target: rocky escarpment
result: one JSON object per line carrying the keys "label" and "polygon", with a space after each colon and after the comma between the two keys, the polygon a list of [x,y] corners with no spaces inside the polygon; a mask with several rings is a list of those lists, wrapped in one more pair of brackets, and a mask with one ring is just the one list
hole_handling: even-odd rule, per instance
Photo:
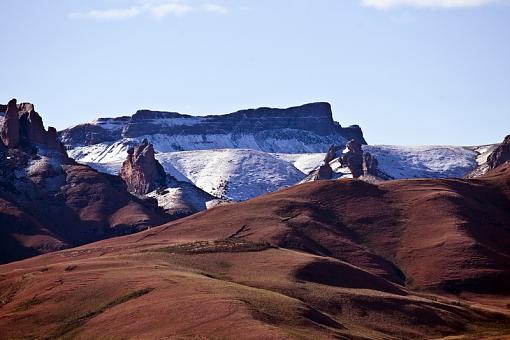
{"label": "rocky escarpment", "polygon": [[490,170],[494,169],[499,166],[510,160],[510,135],[507,135],[501,144],[497,146],[495,150],[488,156],[487,160],[487,164]]}
{"label": "rocky escarpment", "polygon": [[0,108],[5,110],[3,122],[0,132],[1,139],[4,145],[10,148],[15,148],[20,147],[24,148],[38,146],[58,151],[64,154],[66,153],[64,146],[57,139],[57,130],[53,127],[49,127],[47,131],[45,130],[41,116],[36,112],[33,104],[29,103],[25,103],[17,104],[16,99],[12,99],[4,108]]}
{"label": "rocky escarpment", "polygon": [[0,127],[2,140],[0,146],[0,263],[12,261],[60,249],[79,245],[117,235],[122,235],[134,232],[169,221],[171,217],[161,212],[157,205],[135,197],[128,192],[125,184],[119,177],[100,173],[85,165],[78,164],[66,154],[57,138],[56,130],[52,127],[45,131],[42,119],[31,104],[17,104],[15,98],[6,106],[0,107],[6,113]]}
{"label": "rocky escarpment", "polygon": [[479,155],[477,158],[478,166],[468,173],[465,177],[468,178],[474,178],[479,177],[505,163],[510,161],[510,135],[507,135],[504,139],[502,143],[482,146],[477,148],[477,152]]}
{"label": "rocky escarpment", "polygon": [[[105,153],[111,153],[113,149],[117,150],[119,145],[123,145],[127,148],[142,138],[147,138],[160,152],[231,148],[243,148],[269,152],[284,152],[288,153],[305,152],[325,152],[330,145],[343,145],[352,138],[362,144],[366,144],[360,126],[343,127],[333,119],[330,103],[314,103],[286,109],[263,108],[244,110],[224,115],[202,116],[192,116],[171,112],[143,110],[137,111],[132,117],[103,118],[91,123],[78,125],[60,132],[60,139],[72,153],[80,159],[93,162],[105,157]],[[90,154],[99,152],[100,146],[104,149],[104,153],[87,158]],[[96,146],[91,151],[90,146]]]}
{"label": "rocky escarpment", "polygon": [[121,177],[126,183],[130,192],[140,195],[144,195],[156,189],[165,187],[166,183],[166,174],[161,164],[155,159],[155,155],[153,145],[148,143],[147,139],[144,139],[138,147],[128,149],[128,157],[124,162],[121,169],[120,174]]}

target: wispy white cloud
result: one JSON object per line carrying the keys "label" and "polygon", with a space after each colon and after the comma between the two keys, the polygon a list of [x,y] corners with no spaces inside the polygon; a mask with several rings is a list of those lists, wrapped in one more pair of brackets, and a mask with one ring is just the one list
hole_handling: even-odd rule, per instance
{"label": "wispy white cloud", "polygon": [[203,5],[202,4],[201,8],[203,11],[221,14],[226,14],[230,11],[225,7],[217,4],[208,3]]}
{"label": "wispy white cloud", "polygon": [[210,3],[203,3],[199,5],[194,5],[187,1],[177,0],[139,0],[137,4],[132,6],[123,8],[95,9],[83,12],[75,12],[68,15],[72,18],[77,18],[103,20],[124,20],[133,18],[138,16],[145,15],[158,19],[161,19],[170,15],[181,16],[193,12],[206,12],[220,14],[226,14],[229,12],[228,8],[218,4]]}
{"label": "wispy white cloud", "polygon": [[401,7],[432,8],[454,8],[477,7],[493,4],[509,4],[509,0],[362,0],[363,5],[379,9],[387,9]]}
{"label": "wispy white cloud", "polygon": [[151,15],[157,18],[161,18],[165,17],[169,15],[176,15],[178,16],[186,14],[196,9],[190,5],[183,3],[174,1],[174,2],[163,3],[159,4],[146,4],[146,6]]}

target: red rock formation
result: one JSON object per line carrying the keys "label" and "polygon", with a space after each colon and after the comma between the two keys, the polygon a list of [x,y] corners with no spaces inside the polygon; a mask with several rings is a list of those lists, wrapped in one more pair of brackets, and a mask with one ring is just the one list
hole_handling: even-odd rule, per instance
{"label": "red rock formation", "polygon": [[18,147],[20,140],[20,125],[18,115],[18,108],[16,103],[16,99],[12,99],[8,103],[4,118],[4,123],[0,132],[3,143],[8,147]]}
{"label": "red rock formation", "polygon": [[493,169],[501,165],[510,160],[510,135],[507,135],[502,143],[489,155],[487,159],[487,163],[489,167],[489,169]]}
{"label": "red rock formation", "polygon": [[143,195],[165,185],[166,181],[166,174],[160,163],[155,159],[155,155],[153,145],[149,143],[145,138],[138,147],[129,149],[127,158],[123,163],[120,175],[127,184],[129,191],[136,194]]}
{"label": "red rock formation", "polygon": [[18,106],[18,112],[21,130],[21,138],[32,144],[46,144],[46,133],[41,116],[34,110],[34,105],[29,103],[23,103]]}
{"label": "red rock formation", "polygon": [[325,180],[332,179],[333,173],[333,171],[329,163],[325,163],[325,164],[319,167],[316,179],[319,180]]}
{"label": "red rock formation", "polygon": [[62,151],[62,146],[60,142],[58,141],[57,136],[57,132],[55,128],[50,126],[46,135],[46,139],[45,144],[46,144],[48,148]]}
{"label": "red rock formation", "polygon": [[324,161],[327,165],[328,164],[333,160],[336,158],[336,148],[335,146],[331,146],[328,151],[325,157]]}
{"label": "red rock formation", "polygon": [[62,143],[57,140],[57,130],[50,126],[46,132],[41,116],[35,111],[33,103],[26,103],[16,104],[16,99],[12,99],[6,107],[5,120],[1,132],[1,138],[4,144],[10,148],[17,148],[20,144],[25,145],[37,145],[46,147],[60,152],[66,155],[66,151]]}
{"label": "red rock formation", "polygon": [[347,166],[350,170],[352,174],[353,178],[360,178],[363,174],[363,153],[362,149],[361,144],[354,140],[350,140],[346,145],[348,151],[341,157],[340,162],[342,166]]}
{"label": "red rock formation", "polygon": [[377,168],[378,166],[378,160],[369,153],[367,151],[363,156],[363,172],[364,176],[371,175],[377,176],[378,174]]}

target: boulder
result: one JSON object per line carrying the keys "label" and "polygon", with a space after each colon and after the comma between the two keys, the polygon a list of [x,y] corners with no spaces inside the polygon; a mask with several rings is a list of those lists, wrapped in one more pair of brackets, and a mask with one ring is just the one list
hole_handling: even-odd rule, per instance
{"label": "boulder", "polygon": [[318,180],[327,180],[332,179],[333,175],[333,171],[329,163],[325,163],[325,164],[319,167],[316,178]]}
{"label": "boulder", "polygon": [[162,166],[155,158],[155,152],[152,144],[148,143],[147,139],[144,139],[138,147],[129,149],[127,158],[123,163],[121,170],[120,175],[127,185],[129,191],[139,195],[144,195],[154,190],[165,186],[166,182],[166,174]]}
{"label": "boulder", "polygon": [[0,132],[1,138],[4,145],[10,148],[17,147],[20,141],[20,124],[18,114],[18,108],[16,103],[16,99],[11,99],[8,104],[6,110],[4,117],[4,122],[2,128]]}

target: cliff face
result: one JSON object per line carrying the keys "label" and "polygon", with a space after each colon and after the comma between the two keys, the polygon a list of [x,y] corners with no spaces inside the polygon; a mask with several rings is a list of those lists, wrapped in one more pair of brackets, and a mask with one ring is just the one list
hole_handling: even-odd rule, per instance
{"label": "cliff face", "polygon": [[33,104],[29,103],[25,103],[17,104],[16,99],[11,99],[7,105],[0,106],[0,112],[5,111],[2,123],[0,127],[0,133],[1,139],[4,145],[10,148],[25,147],[23,148],[41,146],[50,149],[58,151],[65,154],[65,149],[61,143],[57,140],[57,134],[55,128],[49,126],[48,131],[45,130],[41,116],[36,112]]}
{"label": "cliff face", "polygon": [[494,169],[499,166],[510,160],[510,135],[507,135],[501,144],[497,146],[495,150],[488,156],[487,163],[490,170]]}
{"label": "cliff face", "polygon": [[330,103],[312,103],[286,109],[263,108],[244,110],[224,115],[204,116],[192,116],[171,112],[143,110],[137,111],[132,117],[102,118],[92,123],[79,125],[60,132],[61,141],[70,149],[97,144],[111,144],[133,139],[147,138],[159,152],[225,148],[247,148],[269,152],[325,152],[332,144],[341,145],[352,138],[362,144],[366,144],[360,126],[343,127],[333,120]]}

